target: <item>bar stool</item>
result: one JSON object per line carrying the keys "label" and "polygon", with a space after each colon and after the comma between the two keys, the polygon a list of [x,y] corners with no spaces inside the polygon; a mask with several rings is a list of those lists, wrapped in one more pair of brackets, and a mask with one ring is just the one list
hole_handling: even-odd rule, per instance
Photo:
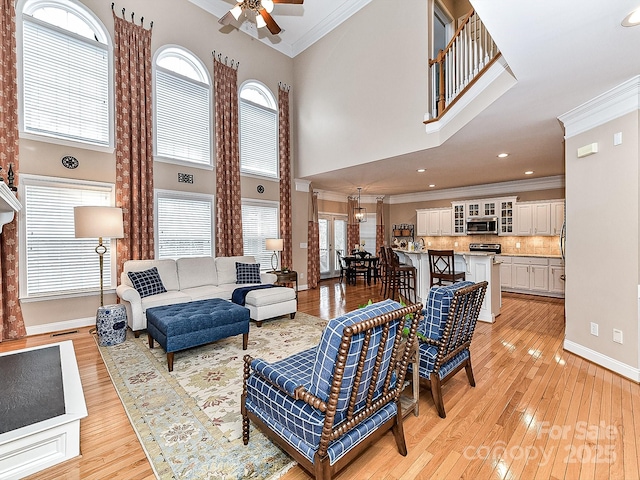
{"label": "bar stool", "polygon": [[400,264],[399,257],[389,246],[386,253],[387,257],[387,263],[389,272],[387,276],[389,284],[388,286],[390,294],[388,298],[396,299],[396,293],[399,300],[405,299],[407,304],[413,304],[416,300],[416,269],[413,265]]}
{"label": "bar stool", "polygon": [[456,282],[465,280],[465,272],[455,273],[454,250],[428,250],[428,253],[430,269],[430,286],[439,285],[437,286],[452,284]]}

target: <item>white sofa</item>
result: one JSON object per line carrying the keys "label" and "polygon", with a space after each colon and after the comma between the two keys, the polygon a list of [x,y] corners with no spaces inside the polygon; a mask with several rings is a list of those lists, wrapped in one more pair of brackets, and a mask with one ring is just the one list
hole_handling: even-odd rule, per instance
{"label": "white sofa", "polygon": [[[176,259],[144,260],[130,260],[125,262],[121,278],[121,283],[115,291],[126,308],[129,328],[138,336],[141,330],[146,329],[146,308],[216,298],[230,300],[234,289],[249,285],[236,283],[236,262],[256,264],[254,256],[235,256],[233,257],[188,257]],[[296,293],[292,288],[278,287],[251,291],[246,297],[246,306],[250,311],[250,318],[261,324],[262,320],[288,314],[293,318],[297,309]],[[141,298],[128,276],[128,272],[144,271],[156,266],[166,292]],[[268,273],[261,273],[261,283],[266,284],[273,284],[277,279],[276,275]]]}

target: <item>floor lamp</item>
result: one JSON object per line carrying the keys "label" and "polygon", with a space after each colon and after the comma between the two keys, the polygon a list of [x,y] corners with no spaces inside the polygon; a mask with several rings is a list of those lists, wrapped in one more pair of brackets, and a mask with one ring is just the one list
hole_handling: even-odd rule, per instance
{"label": "floor lamp", "polygon": [[108,238],[124,238],[123,223],[123,216],[122,209],[115,207],[93,206],[80,206],[74,208],[75,238],[98,238],[98,245],[95,250],[99,257],[100,271],[100,307],[104,306],[103,295],[103,257],[107,250],[106,246],[103,245],[103,237]]}
{"label": "floor lamp", "polygon": [[271,260],[272,271],[277,271],[278,263],[278,259],[277,252],[283,251],[283,239],[266,239],[266,250],[272,250],[273,254]]}

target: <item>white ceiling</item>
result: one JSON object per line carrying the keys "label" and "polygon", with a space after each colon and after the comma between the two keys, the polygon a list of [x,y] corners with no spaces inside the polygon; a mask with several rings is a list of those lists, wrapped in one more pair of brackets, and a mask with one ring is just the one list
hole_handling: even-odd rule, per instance
{"label": "white ceiling", "polygon": [[[363,195],[396,195],[425,191],[425,184],[436,183],[436,188],[430,191],[532,179],[536,181],[564,175],[564,132],[557,117],[640,74],[640,26],[629,28],[620,26],[622,19],[640,4],[640,0],[540,0],[533,2],[506,0],[470,0],[495,40],[518,83],[440,147],[307,177],[318,189],[352,194],[357,186],[363,186]],[[283,30],[280,44],[271,45],[281,51],[285,43],[291,57],[308,47],[312,38],[328,32],[331,18],[340,22],[364,6],[369,0],[307,0],[304,5],[276,5],[272,14]],[[235,3],[231,0],[190,0],[219,17]],[[503,151],[511,153],[507,159],[497,159],[496,154]],[[428,178],[416,173],[416,169],[426,166]],[[525,170],[533,170],[535,175],[524,177]],[[273,39],[264,38],[265,43],[274,43]]]}
{"label": "white ceiling", "polygon": [[[308,0],[301,5],[297,4],[275,4],[272,16],[282,30],[278,35],[271,35],[267,28],[257,29],[253,19],[246,20],[242,15],[238,21],[232,21],[233,25],[246,33],[290,57],[296,56],[332,30],[367,4],[373,0]],[[234,0],[189,0],[220,19],[227,12],[238,2]]]}

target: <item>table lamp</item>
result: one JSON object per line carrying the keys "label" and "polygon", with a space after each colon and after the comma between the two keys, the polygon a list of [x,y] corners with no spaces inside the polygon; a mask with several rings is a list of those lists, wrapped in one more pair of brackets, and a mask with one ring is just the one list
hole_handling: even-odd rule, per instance
{"label": "table lamp", "polygon": [[273,254],[271,260],[272,270],[276,271],[278,266],[278,259],[277,252],[283,251],[283,239],[266,239],[266,250],[272,250]]}
{"label": "table lamp", "polygon": [[106,246],[103,245],[103,237],[108,238],[124,238],[123,223],[123,214],[121,208],[100,206],[80,206],[74,208],[75,238],[98,238],[98,246],[94,249],[99,256],[100,272],[100,307],[104,306],[103,297],[103,257],[107,250]]}

